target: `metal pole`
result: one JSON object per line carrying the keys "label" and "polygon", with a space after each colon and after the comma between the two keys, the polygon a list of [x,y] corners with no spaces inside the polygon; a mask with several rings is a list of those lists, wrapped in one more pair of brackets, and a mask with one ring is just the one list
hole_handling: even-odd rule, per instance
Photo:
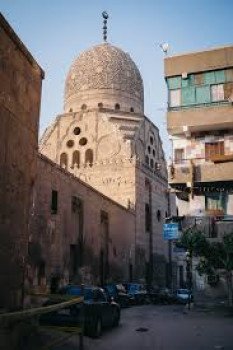
{"label": "metal pole", "polygon": [[[172,240],[168,240],[168,263],[169,267],[168,272],[168,283],[169,287],[173,292],[173,276],[172,259]],[[168,189],[168,217],[171,217],[171,211],[170,194],[170,189]]]}
{"label": "metal pole", "polygon": [[150,222],[149,239],[149,272],[148,270],[149,276],[148,275],[149,285],[150,290],[152,286],[153,276],[153,234],[152,213],[152,195],[151,191],[152,191],[151,187],[151,183],[149,183],[149,212],[150,218],[149,216]]}
{"label": "metal pole", "polygon": [[169,272],[168,270],[169,278],[169,287],[172,291],[173,289],[173,278],[172,274],[173,276],[172,261],[172,240],[168,240],[168,252],[169,268]]}

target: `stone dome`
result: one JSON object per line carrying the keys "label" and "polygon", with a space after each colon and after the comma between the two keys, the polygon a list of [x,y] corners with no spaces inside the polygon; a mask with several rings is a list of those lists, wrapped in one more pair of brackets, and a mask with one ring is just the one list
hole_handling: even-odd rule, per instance
{"label": "stone dome", "polygon": [[143,113],[144,103],[143,82],[139,71],[136,65],[131,58],[129,54],[114,46],[108,43],[104,43],[93,47],[79,55],[72,65],[67,76],[65,86],[64,108],[66,112],[73,111],[77,111],[81,109],[103,107],[132,112]]}

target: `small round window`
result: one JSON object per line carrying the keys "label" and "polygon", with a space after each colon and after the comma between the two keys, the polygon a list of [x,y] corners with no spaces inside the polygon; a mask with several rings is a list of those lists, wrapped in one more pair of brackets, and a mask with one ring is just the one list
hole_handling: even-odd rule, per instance
{"label": "small round window", "polygon": [[87,105],[85,104],[84,103],[81,107],[82,110],[86,110],[87,109]]}
{"label": "small round window", "polygon": [[68,146],[66,147],[72,148],[74,145],[74,141],[72,140],[68,140],[66,144]]}
{"label": "small round window", "polygon": [[84,137],[80,139],[79,143],[81,146],[85,146],[87,143],[87,139]]}
{"label": "small round window", "polygon": [[79,135],[81,133],[81,129],[79,127],[75,127],[73,133],[74,131],[74,135]]}

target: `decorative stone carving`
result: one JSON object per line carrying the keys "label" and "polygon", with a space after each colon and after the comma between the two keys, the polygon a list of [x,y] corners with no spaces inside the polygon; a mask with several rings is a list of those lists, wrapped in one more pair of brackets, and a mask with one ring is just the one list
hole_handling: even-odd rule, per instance
{"label": "decorative stone carving", "polygon": [[120,90],[128,93],[143,101],[143,82],[139,70],[128,53],[126,53],[120,49],[107,43],[95,46],[84,52],[76,59],[71,67],[66,80],[65,91],[65,103],[72,95],[76,95],[77,93],[95,89],[99,89]]}

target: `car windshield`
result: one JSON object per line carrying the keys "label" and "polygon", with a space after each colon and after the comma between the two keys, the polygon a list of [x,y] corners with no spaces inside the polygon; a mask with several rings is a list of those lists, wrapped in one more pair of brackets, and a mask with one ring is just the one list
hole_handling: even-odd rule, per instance
{"label": "car windshield", "polygon": [[131,284],[129,287],[129,291],[132,292],[139,291],[140,289],[140,285],[136,284]]}
{"label": "car windshield", "polygon": [[113,285],[106,285],[106,289],[109,295],[111,296],[115,296],[116,294],[116,287]]}
{"label": "car windshield", "polygon": [[126,289],[125,288],[122,284],[118,284],[117,286],[116,284],[116,287],[119,292],[123,292],[126,293]]}
{"label": "car windshield", "polygon": [[[71,295],[80,296],[82,295],[81,287],[77,286],[70,286],[66,289],[65,294]],[[92,288],[84,288],[84,300],[92,300],[93,298],[93,292]]]}
{"label": "car windshield", "polygon": [[186,289],[181,289],[176,292],[179,294],[189,294],[189,291]]}

